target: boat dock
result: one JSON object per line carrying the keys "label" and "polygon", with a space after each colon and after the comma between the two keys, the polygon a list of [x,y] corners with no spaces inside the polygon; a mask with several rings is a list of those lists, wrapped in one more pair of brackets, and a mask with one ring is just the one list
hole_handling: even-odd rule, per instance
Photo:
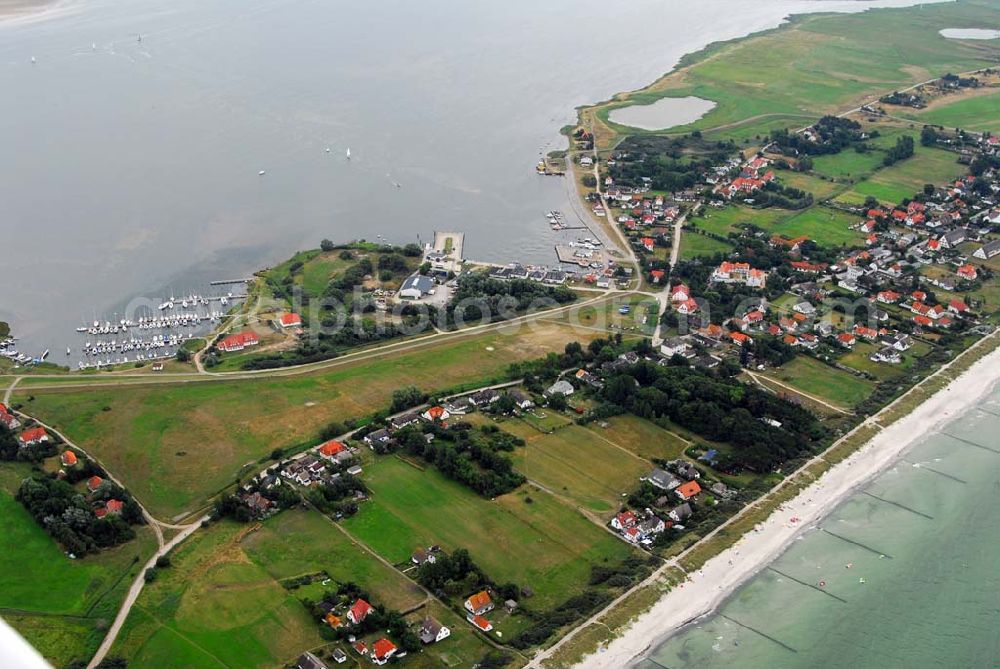
{"label": "boat dock", "polygon": [[560,244],[555,246],[556,254],[560,263],[576,265],[587,268],[602,269],[607,268],[612,259],[603,248],[598,248],[594,245],[583,246],[579,245]]}
{"label": "boat dock", "polygon": [[255,280],[252,278],[244,278],[246,279],[223,280],[211,281],[208,285],[215,286],[238,284],[249,284]]}

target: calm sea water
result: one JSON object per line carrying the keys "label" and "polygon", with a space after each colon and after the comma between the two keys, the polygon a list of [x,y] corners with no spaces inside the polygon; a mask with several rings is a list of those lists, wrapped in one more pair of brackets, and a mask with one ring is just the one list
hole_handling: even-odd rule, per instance
{"label": "calm sea water", "polygon": [[132,295],[158,299],[212,279],[235,278],[325,238],[362,238],[409,242],[447,228],[466,231],[466,256],[479,260],[553,262],[555,237],[542,216],[549,209],[571,210],[563,180],[539,177],[532,171],[540,153],[564,145],[557,130],[574,119],[573,108],[646,83],[673,66],[679,57],[707,44],[776,25],[789,13],[821,10],[857,11],[871,5],[906,5],[910,0],[879,2],[792,0],[700,0],[630,0],[612,5],[594,0],[463,2],[456,0],[170,0],[79,0],[66,15],[38,22],[0,24],[0,319],[12,322],[27,354],[74,343],[72,329],[83,321],[111,316]]}
{"label": "calm sea water", "polygon": [[[712,617],[667,640],[636,666],[642,668],[830,668],[885,667],[915,669],[946,667],[1000,667],[1000,575],[996,556],[1000,548],[1000,393],[995,391],[965,415],[922,440],[903,459],[846,502],[737,593]],[[823,592],[803,584],[816,585],[825,580]]]}

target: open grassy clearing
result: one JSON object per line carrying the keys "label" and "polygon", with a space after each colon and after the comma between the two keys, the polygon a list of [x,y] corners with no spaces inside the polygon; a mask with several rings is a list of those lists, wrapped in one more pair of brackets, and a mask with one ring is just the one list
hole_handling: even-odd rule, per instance
{"label": "open grassy clearing", "polygon": [[791,171],[783,171],[778,174],[779,183],[811,193],[815,201],[820,202],[833,197],[844,189],[844,185],[831,180],[825,179],[818,175]]}
{"label": "open grassy clearing", "polygon": [[774,371],[770,376],[787,385],[827,401],[832,404],[848,410],[869,395],[873,389],[873,383],[809,357],[801,355]]}
{"label": "open grassy clearing", "polygon": [[625,544],[549,494],[528,486],[492,501],[482,498],[431,469],[422,470],[398,457],[383,457],[365,467],[365,480],[373,492],[372,500],[364,504],[358,514],[344,521],[345,528],[394,564],[405,562],[416,547],[438,544],[447,550],[466,548],[487,574],[498,583],[512,582],[533,588],[535,595],[526,604],[533,608],[550,608],[586,588],[592,564],[615,563],[625,558],[631,551]]}
{"label": "open grassy clearing", "polygon": [[681,456],[690,443],[682,436],[669,432],[646,420],[633,415],[623,415],[609,418],[602,422],[608,426],[604,427],[599,423],[593,423],[587,426],[589,430],[646,460],[661,459],[675,459]]}
{"label": "open grassy clearing", "polygon": [[770,228],[769,232],[791,238],[806,236],[820,245],[830,247],[849,246],[859,244],[864,240],[858,231],[850,228],[860,222],[857,217],[838,210],[820,206],[814,206]]}
{"label": "open grassy clearing", "polygon": [[206,499],[233,481],[244,465],[252,464],[278,447],[285,448],[310,441],[329,422],[364,416],[388,406],[393,390],[412,384],[430,393],[458,386],[475,387],[501,378],[511,362],[540,357],[551,351],[561,351],[569,340],[588,341],[600,334],[589,330],[577,331],[556,323],[534,324],[519,334],[492,333],[425,346],[415,351],[352,363],[309,374],[121,388],[31,389],[34,401],[27,401],[28,393],[17,393],[16,401],[25,402],[25,410],[63,430],[127,482],[132,492],[158,517],[171,518],[202,506]]}
{"label": "open grassy clearing", "polygon": [[112,654],[127,657],[132,667],[275,667],[291,661],[304,650],[322,645],[318,627],[300,602],[251,559],[241,542],[255,527],[221,523],[205,531],[197,533],[172,553],[172,567],[159,571],[158,579],[146,585],[112,650]]}
{"label": "open grassy clearing", "polygon": [[943,104],[937,105],[922,111],[905,115],[923,123],[939,125],[949,129],[956,128],[980,132],[988,131],[994,133],[1000,132],[1000,116],[997,112],[1000,107],[1000,89],[988,94],[962,98],[952,101],[942,100]]}
{"label": "open grassy clearing", "polygon": [[113,618],[130,584],[156,544],[151,529],[137,526],[137,538],[125,544],[81,559],[71,560],[13,497],[22,478],[29,473],[26,466],[4,463],[0,470],[0,572],[8,576],[0,593],[0,614],[49,660],[56,666],[63,666],[75,659],[87,659],[96,651],[107,625]]}
{"label": "open grassy clearing", "polygon": [[712,256],[718,253],[727,253],[733,250],[732,244],[710,237],[685,230],[682,234],[681,243],[680,260],[687,260],[702,256]]}
{"label": "open grassy clearing", "polygon": [[[692,217],[689,221],[693,226],[717,235],[726,236],[734,232],[739,232],[744,225],[753,225],[763,229],[768,229],[780,221],[793,215],[791,211],[777,208],[755,209],[746,206],[732,205],[721,209],[709,208],[704,210],[703,214],[696,217]],[[685,239],[693,235],[687,235]]]}
{"label": "open grassy clearing", "polygon": [[868,178],[854,185],[852,189],[837,197],[837,201],[849,204],[862,204],[867,196],[873,197],[885,204],[896,204],[905,198],[909,198],[922,190],[924,185],[929,183],[936,184],[948,183],[965,172],[965,167],[957,163],[958,155],[945,150],[923,147],[918,144],[913,157],[899,162],[892,166],[880,170]]}
{"label": "open grassy clearing", "polygon": [[289,510],[263,523],[261,529],[247,536],[241,544],[242,550],[274,579],[279,581],[309,573],[324,571],[338,583],[354,582],[370,593],[374,601],[399,610],[406,610],[420,604],[425,598],[423,591],[411,581],[395,570],[385,566],[361,547],[356,545],[329,520],[316,511]]}
{"label": "open grassy clearing", "polygon": [[585,508],[608,517],[619,509],[623,497],[636,486],[638,478],[649,471],[650,463],[628,451],[623,451],[616,443],[607,441],[604,436],[574,424],[566,425],[548,434],[544,434],[531,426],[507,421],[502,428],[521,437],[526,441],[526,447],[517,449],[513,454],[516,469],[531,480]]}
{"label": "open grassy clearing", "polygon": [[[844,111],[889,90],[899,89],[948,71],[963,72],[985,66],[990,47],[942,38],[937,31],[957,25],[996,24],[1000,13],[994,4],[964,2],[927,5],[912,8],[876,10],[854,15],[825,15],[800,17],[782,28],[739,41],[715,44],[683,60],[682,67],[640,91],[618,95],[610,102],[583,110],[583,123],[592,123],[601,146],[613,143],[621,132],[636,132],[606,121],[610,109],[634,103],[649,104],[660,98],[693,95],[717,102],[717,107],[695,123],[670,129],[674,132],[717,129],[725,137],[727,125],[747,136],[743,123],[749,120],[771,123],[770,115],[819,115]],[[785,119],[784,128],[805,125]]]}

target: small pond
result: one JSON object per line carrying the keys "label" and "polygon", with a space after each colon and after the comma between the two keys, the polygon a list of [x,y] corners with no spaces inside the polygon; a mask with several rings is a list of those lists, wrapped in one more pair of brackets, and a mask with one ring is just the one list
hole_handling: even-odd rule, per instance
{"label": "small pond", "polygon": [[663,98],[651,104],[645,105],[632,105],[615,109],[610,112],[609,118],[612,122],[631,127],[649,130],[660,130],[691,123],[698,120],[714,108],[716,104],[711,101],[692,96],[678,98]]}

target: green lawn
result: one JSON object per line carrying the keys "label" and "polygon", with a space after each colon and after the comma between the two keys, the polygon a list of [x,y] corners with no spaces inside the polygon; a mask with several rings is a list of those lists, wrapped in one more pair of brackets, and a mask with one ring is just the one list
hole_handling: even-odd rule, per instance
{"label": "green lawn", "polygon": [[157,516],[166,519],[198,509],[208,498],[231,483],[245,465],[251,465],[277,447],[289,447],[314,439],[321,428],[330,422],[365,416],[388,406],[394,389],[410,385],[432,392],[463,385],[473,387],[501,379],[511,362],[540,357],[551,351],[561,351],[567,342],[576,339],[586,342],[600,333],[574,330],[555,323],[545,323],[518,334],[486,334],[430,345],[411,352],[342,365],[317,373],[227,381],[206,381],[138,387],[101,387],[66,390],[34,388],[16,394],[16,401],[25,402],[25,410],[63,430],[127,482],[132,492]]}
{"label": "green lawn", "polygon": [[393,563],[405,562],[416,547],[438,544],[447,550],[466,548],[487,575],[499,583],[512,582],[533,588],[535,594],[530,601],[531,608],[548,608],[583,590],[587,585],[591,565],[607,561],[613,563],[623,559],[632,551],[625,544],[550,495],[529,486],[491,501],[477,495],[458,483],[448,480],[432,469],[421,470],[395,457],[382,457],[365,467],[365,480],[373,492],[372,500],[364,504],[358,514],[344,521],[345,528]]}
{"label": "green lawn", "polygon": [[788,171],[778,172],[778,181],[784,185],[808,192],[812,194],[816,203],[832,197],[844,189],[844,185],[831,180],[824,179],[817,175]]}
{"label": "green lawn", "polygon": [[622,450],[605,436],[576,425],[568,425],[549,434],[543,434],[528,426],[505,423],[503,429],[524,438],[528,445],[513,452],[515,468],[529,478],[560,496],[569,498],[573,503],[609,517],[620,508],[623,496],[636,487],[639,478],[652,467],[648,461]]}
{"label": "green lawn", "polygon": [[[318,626],[298,599],[274,580],[265,569],[255,563],[241,544],[250,527],[226,522],[195,534],[172,553],[170,569],[160,569],[157,580],[146,585],[111,652],[124,657],[135,667],[180,667],[193,668],[239,667],[244,668],[281,666],[291,661],[304,650],[321,645]],[[303,573],[312,566],[303,564]]]}
{"label": "green lawn", "polygon": [[936,105],[930,109],[907,115],[921,122],[940,125],[948,129],[957,128],[981,132],[988,131],[995,134],[1000,132],[1000,115],[998,111],[1000,107],[1000,90],[986,95],[980,95],[956,100],[947,104]]}
{"label": "green lawn", "polygon": [[607,423],[607,427],[603,427],[598,423],[592,423],[586,427],[603,438],[607,439],[647,460],[658,459],[675,459],[681,456],[684,450],[689,444],[679,432],[676,434],[663,429],[647,420],[629,414],[612,417],[603,422]]}
{"label": "green lawn", "polygon": [[370,594],[374,601],[398,610],[406,610],[420,603],[425,596],[422,590],[399,572],[386,566],[356,544],[329,520],[315,511],[290,510],[268,520],[260,529],[243,540],[241,547],[248,557],[277,581],[309,573],[324,571],[337,582],[355,582]]}
{"label": "green lawn", "polygon": [[[780,221],[795,214],[791,211],[777,208],[755,209],[740,205],[732,205],[721,209],[707,208],[702,215],[691,219],[690,222],[696,227],[718,235],[726,236],[733,232],[739,232],[743,225],[754,225],[763,229],[769,229]],[[682,244],[695,235],[686,234]]]}
{"label": "green lawn", "polygon": [[856,230],[850,228],[861,221],[856,217],[835,209],[819,206],[814,206],[770,228],[769,232],[791,238],[806,236],[822,246],[834,247],[857,245],[863,243],[863,236]]}
{"label": "green lawn", "polygon": [[26,467],[4,463],[0,469],[0,573],[7,575],[4,588],[0,591],[0,614],[58,667],[77,659],[89,658],[101,642],[105,622],[114,616],[132,580],[153,549],[155,542],[151,529],[139,528],[137,539],[118,547],[81,559],[71,560],[13,497],[20,480],[28,473]]}
{"label": "green lawn", "polygon": [[785,384],[848,410],[869,395],[873,389],[873,383],[844,371],[838,370],[810,357],[800,355],[773,372],[770,376]]}
{"label": "green lawn", "polygon": [[929,183],[938,184],[947,183],[966,172],[965,167],[957,163],[957,154],[945,150],[923,147],[918,145],[914,156],[878,171],[868,178],[854,185],[852,189],[839,196],[836,200],[850,204],[860,204],[869,196],[874,197],[884,204],[895,204],[921,191],[924,185]]}
{"label": "green lawn", "polygon": [[727,253],[733,248],[729,243],[710,237],[685,230],[682,234],[681,243],[680,259],[686,260],[701,256],[711,256],[717,253]]}
{"label": "green lawn", "polygon": [[885,153],[878,151],[870,151],[866,153],[859,153],[851,148],[836,154],[817,156],[814,159],[813,171],[832,178],[843,179],[855,179],[862,178],[878,170],[882,165]]}

